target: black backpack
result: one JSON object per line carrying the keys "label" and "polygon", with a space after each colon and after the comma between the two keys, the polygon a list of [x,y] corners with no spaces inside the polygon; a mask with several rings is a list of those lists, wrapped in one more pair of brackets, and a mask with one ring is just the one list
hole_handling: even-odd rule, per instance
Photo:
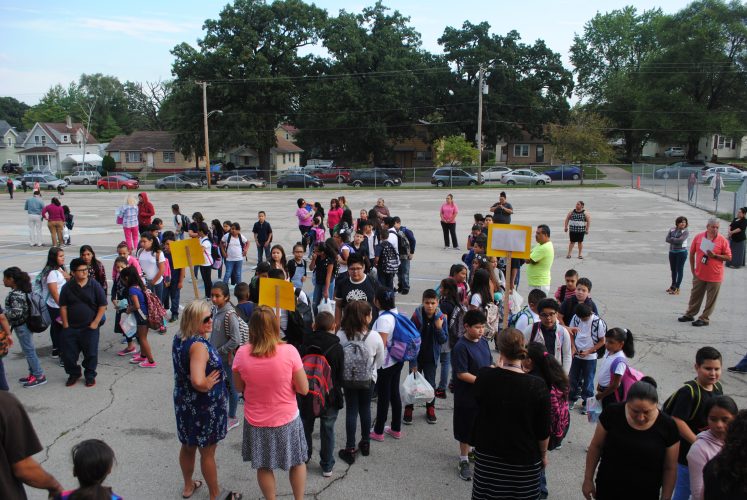
{"label": "black backpack", "polygon": [[302,290],[296,287],[295,292],[296,306],[295,311],[288,311],[288,320],[285,335],[286,341],[297,348],[302,344],[304,337],[312,333],[313,315],[311,308],[307,303],[297,300]]}

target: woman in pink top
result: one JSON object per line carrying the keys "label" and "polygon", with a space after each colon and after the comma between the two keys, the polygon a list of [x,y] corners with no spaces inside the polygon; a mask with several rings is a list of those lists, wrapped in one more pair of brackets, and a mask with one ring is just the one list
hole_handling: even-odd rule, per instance
{"label": "woman in pink top", "polygon": [[327,224],[330,230],[336,226],[340,221],[343,213],[343,209],[340,205],[339,200],[333,197],[330,202],[330,208],[327,214]]}
{"label": "woman in pink top", "polygon": [[43,208],[41,216],[48,221],[48,227],[51,234],[52,242],[53,247],[63,246],[63,230],[65,218],[64,211],[58,198],[53,197],[50,204]]}
{"label": "woman in pink top", "polygon": [[454,203],[452,194],[447,194],[446,201],[440,208],[440,217],[444,240],[444,248],[449,249],[449,234],[451,235],[451,239],[454,249],[459,249],[456,233],[456,218],[458,214],[458,206]]}
{"label": "woman in pink top", "polygon": [[244,423],[242,453],[243,460],[251,462],[252,468],[257,470],[257,480],[265,498],[275,498],[276,492],[274,469],[289,470],[289,478],[295,499],[300,500],[304,495],[306,476],[306,461],[309,457],[304,431],[297,404],[296,394],[306,395],[308,391],[308,380],[297,349],[281,341],[278,321],[272,309],[266,306],[259,306],[254,310],[249,323],[249,344],[240,347],[235,356],[232,367],[235,388],[244,395]]}
{"label": "woman in pink top", "polygon": [[298,227],[302,238],[308,232],[312,225],[313,219],[313,215],[311,211],[307,209],[306,201],[302,198],[298,198],[297,203],[298,207],[295,214],[297,218],[298,222]]}

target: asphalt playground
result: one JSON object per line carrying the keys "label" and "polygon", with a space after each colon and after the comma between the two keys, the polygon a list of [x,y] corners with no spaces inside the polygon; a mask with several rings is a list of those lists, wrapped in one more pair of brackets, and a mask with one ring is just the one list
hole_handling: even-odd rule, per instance
{"label": "asphalt playground", "polygon": [[[728,269],[710,327],[696,328],[676,321],[686,307],[691,280],[687,270],[681,296],[668,296],[669,274],[665,236],[677,215],[689,218],[691,232],[704,231],[708,213],[670,199],[628,188],[589,188],[508,189],[516,224],[549,224],[557,256],[552,269],[553,290],[562,283],[565,270],[573,268],[593,282],[592,296],[609,326],[626,326],[636,336],[635,366],[658,381],[662,401],[693,373],[694,353],[700,346],[711,345],[723,352],[724,367],[734,365],[747,350],[747,340],[738,311],[744,311],[747,271]],[[49,383],[29,390],[14,381],[26,374],[26,363],[17,342],[3,361],[12,392],[25,404],[44,448],[35,458],[67,488],[75,487],[69,449],[82,439],[101,438],[113,447],[118,461],[107,483],[126,499],[180,499],[182,486],[172,398],[173,378],[170,347],[176,324],[164,335],[150,334],[158,368],[142,369],[115,355],[121,344],[110,320],[102,329],[97,386],[65,388],[65,373],[50,356],[51,345],[48,333],[36,334],[35,341]],[[178,202],[187,215],[199,210],[209,219],[239,221],[248,236],[258,210],[266,211],[277,241],[289,249],[298,239],[294,213],[299,195],[327,206],[332,195],[345,195],[355,217],[361,208],[370,209],[381,195],[394,216],[398,214],[418,239],[411,271],[411,293],[397,301],[402,312],[412,313],[424,289],[435,286],[462,253],[444,249],[437,211],[448,190],[426,189],[357,190],[343,189],[338,191],[210,192],[151,192],[157,216],[170,221],[170,204]],[[424,408],[416,409],[413,425],[404,427],[404,439],[372,443],[371,455],[350,466],[338,459],[332,478],[322,478],[316,453],[308,468],[306,497],[323,499],[380,498],[444,499],[469,498],[472,485],[457,478],[457,445],[452,434],[453,398],[436,401],[438,423],[427,425]],[[113,211],[125,201],[122,193],[70,191],[63,200],[77,217],[70,247],[66,248],[67,261],[77,255],[79,245],[91,243],[110,275],[116,244],[124,238]],[[551,499],[579,499],[586,449],[594,428],[580,414],[572,414],[570,431],[561,449],[550,452],[547,474]],[[22,191],[11,201],[4,193],[0,200],[0,267],[18,266],[33,274],[43,268],[48,248],[29,248]],[[245,498],[261,498],[253,469],[241,461],[241,430],[236,428],[218,447],[217,458],[221,487],[242,492]],[[593,218],[583,258],[566,260],[567,236],[563,232],[563,218],[580,198]],[[501,189],[453,190],[460,211],[456,232],[465,241],[475,212],[486,213]],[[723,388],[743,408],[747,403],[747,377],[723,372]],[[291,496],[287,473],[277,474],[279,496]],[[335,426],[338,446],[344,441],[344,409]],[[253,245],[243,271],[245,282],[250,278],[255,256]],[[185,282],[181,303],[191,300],[191,285]],[[30,499],[46,499],[45,492],[28,489]],[[208,499],[205,486],[193,498]],[[518,291],[525,294],[527,287],[524,277]],[[51,241],[46,226],[43,233],[48,246]]]}

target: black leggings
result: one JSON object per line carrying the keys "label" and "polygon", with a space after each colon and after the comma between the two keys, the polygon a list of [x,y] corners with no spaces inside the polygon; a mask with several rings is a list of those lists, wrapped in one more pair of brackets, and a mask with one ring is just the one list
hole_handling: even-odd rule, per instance
{"label": "black leggings", "polygon": [[210,297],[212,288],[212,279],[211,275],[212,271],[212,266],[199,266],[201,276],[204,283],[204,287],[206,299]]}
{"label": "black leggings", "polygon": [[448,223],[441,221],[441,225],[443,233],[444,241],[444,246],[449,248],[449,233],[451,236],[452,243],[454,248],[458,248],[458,243],[456,233],[456,223]]}
{"label": "black leggings", "polygon": [[401,431],[402,415],[402,406],[400,394],[400,376],[404,362],[400,362],[387,368],[378,370],[378,376],[376,386],[378,396],[377,403],[376,420],[374,428],[374,432],[378,434],[382,434],[384,429],[390,404],[392,408],[391,429],[397,432]]}

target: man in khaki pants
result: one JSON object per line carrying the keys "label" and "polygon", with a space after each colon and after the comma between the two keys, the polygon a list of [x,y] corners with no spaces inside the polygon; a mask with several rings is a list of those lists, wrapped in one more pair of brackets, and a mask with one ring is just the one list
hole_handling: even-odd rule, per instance
{"label": "man in khaki pants", "polygon": [[[693,327],[708,326],[710,320],[710,316],[714,309],[724,275],[724,263],[731,260],[731,250],[727,239],[718,232],[720,223],[719,219],[712,218],[708,220],[706,231],[695,236],[691,245],[689,259],[691,271],[693,275],[693,285],[687,310],[684,315],[677,319],[681,322],[692,322]],[[704,297],[706,298],[705,309],[696,321],[694,317],[698,312]]]}

